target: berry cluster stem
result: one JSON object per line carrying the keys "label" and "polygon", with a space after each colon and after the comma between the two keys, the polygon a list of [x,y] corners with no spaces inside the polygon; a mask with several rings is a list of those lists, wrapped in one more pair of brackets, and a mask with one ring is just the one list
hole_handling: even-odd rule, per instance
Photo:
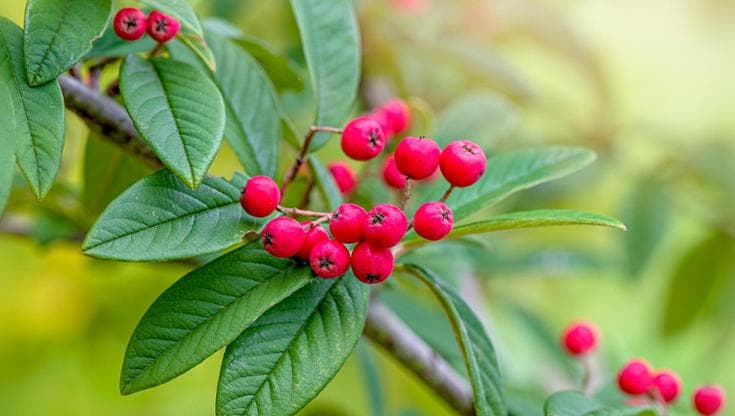
{"label": "berry cluster stem", "polygon": [[298,215],[310,217],[318,217],[320,218],[325,217],[329,217],[331,214],[327,212],[323,212],[306,210],[297,208],[286,207],[278,205],[276,209],[280,212],[289,215]]}
{"label": "berry cluster stem", "polygon": [[407,178],[406,179],[406,185],[403,190],[402,198],[400,204],[400,206],[401,210],[405,210],[409,200],[410,200],[411,196],[413,183],[411,179]]}
{"label": "berry cluster stem", "polygon": [[149,53],[149,58],[151,58],[155,57],[159,55],[163,52],[164,48],[164,44],[162,43],[158,43],[154,48],[153,47]]}
{"label": "berry cluster stem", "polygon": [[293,166],[289,169],[285,175],[281,187],[281,191],[284,195],[288,186],[295,177],[301,167],[305,162],[307,153],[314,136],[318,132],[327,132],[337,134],[341,134],[342,130],[338,128],[323,126],[311,126],[309,130],[305,136],[303,144]]}
{"label": "berry cluster stem", "polygon": [[455,187],[454,185],[450,185],[446,191],[445,192],[440,200],[440,202],[446,202],[447,198],[448,199]]}
{"label": "berry cluster stem", "polygon": [[659,389],[654,387],[648,391],[648,395],[655,404],[657,408],[658,412],[661,416],[668,416],[668,408],[667,404],[662,395]]}

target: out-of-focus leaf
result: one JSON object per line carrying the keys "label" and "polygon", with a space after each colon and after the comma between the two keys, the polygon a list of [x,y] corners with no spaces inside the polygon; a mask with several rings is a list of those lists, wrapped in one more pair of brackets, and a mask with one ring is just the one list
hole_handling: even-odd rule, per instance
{"label": "out-of-focus leaf", "polygon": [[[354,0],[290,0],[298,24],[304,54],[311,76],[311,81],[316,97],[316,114],[314,124],[324,126],[341,126],[356,98],[361,69],[360,64],[360,40]],[[314,151],[321,147],[330,137],[330,133],[318,133],[314,138],[310,150]]]}
{"label": "out-of-focus leaf", "polygon": [[29,0],[26,5],[24,47],[26,72],[30,85],[37,86],[53,80],[80,60],[92,47],[94,40],[101,36],[107,24],[111,9],[111,0]]}
{"label": "out-of-focus leaf", "polygon": [[656,416],[657,412],[650,407],[607,407],[586,396],[580,392],[574,391],[563,391],[550,396],[545,404],[544,408],[545,416]]}
{"label": "out-of-focus leaf", "polygon": [[370,405],[371,414],[374,416],[382,416],[386,413],[385,406],[385,400],[383,390],[383,384],[381,381],[381,375],[374,358],[372,350],[369,348],[369,344],[363,342],[357,344],[356,350],[356,356],[361,372],[361,377],[365,385]]}
{"label": "out-of-focus leaf", "polygon": [[411,116],[409,130],[406,136],[421,136],[421,135],[434,138],[436,137],[436,128],[437,120],[433,110],[427,102],[417,97],[411,97],[406,100]]}
{"label": "out-of-focus leaf", "polygon": [[327,207],[331,210],[336,209],[343,201],[342,195],[336,184],[332,175],[315,155],[310,156],[308,161],[309,165],[312,170],[317,187],[325,199]]}
{"label": "out-of-focus leaf", "polygon": [[279,416],[294,415],[323,389],[326,384],[332,379],[352,352],[362,332],[367,314],[369,288],[349,273],[340,279],[332,280],[319,279],[295,293],[267,312],[245,330],[226,350],[222,365],[217,395],[216,413],[220,416],[241,415]]}
{"label": "out-of-focus leaf", "polygon": [[664,335],[674,335],[685,329],[697,319],[717,298],[718,291],[735,280],[735,242],[731,236],[723,233],[715,233],[692,247],[686,252],[675,267],[669,279],[662,325],[662,331]]}
{"label": "out-of-focus leaf", "polygon": [[188,188],[170,172],[163,170],[144,178],[131,187],[112,202],[103,213],[89,232],[82,247],[84,254],[100,258],[137,261],[147,261],[183,258],[217,252],[240,242],[245,232],[259,228],[263,221],[247,215],[240,206],[241,188],[221,178],[207,177],[195,191]]}
{"label": "out-of-focus leaf", "polygon": [[453,140],[470,140],[478,142],[483,146],[491,146],[508,136],[517,126],[519,122],[519,115],[511,103],[498,94],[488,91],[476,91],[457,99],[448,106],[438,117],[438,126],[435,138],[441,147]]}
{"label": "out-of-focus leaf", "polygon": [[258,243],[253,243],[225,255],[189,273],[164,292],[151,306],[142,318],[131,337],[125,356],[119,388],[123,394],[129,394],[164,383],[185,372],[237,338],[240,333],[272,307],[312,280],[312,273],[309,267],[297,264],[290,260],[276,258],[267,253]]}
{"label": "out-of-focus leaf", "polygon": [[69,219],[49,212],[42,212],[34,218],[31,229],[31,237],[38,243],[42,245],[46,245],[58,240],[69,240],[74,238],[77,233],[77,228]]}

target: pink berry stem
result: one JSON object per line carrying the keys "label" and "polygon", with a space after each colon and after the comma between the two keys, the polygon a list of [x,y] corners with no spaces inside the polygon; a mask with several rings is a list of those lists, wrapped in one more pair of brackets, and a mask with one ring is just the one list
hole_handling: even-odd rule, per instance
{"label": "pink berry stem", "polygon": [[324,212],[305,210],[297,208],[291,208],[278,205],[276,209],[280,212],[290,215],[298,215],[312,217],[329,217],[331,214],[327,212]]}
{"label": "pink berry stem", "polygon": [[440,200],[440,202],[446,202],[447,198],[448,199],[455,187],[454,185],[450,185],[448,189],[445,192]]}
{"label": "pink berry stem", "polygon": [[341,134],[342,130],[338,128],[323,126],[311,126],[304,139],[303,145],[300,149],[294,164],[287,172],[284,176],[281,188],[281,192],[284,196],[288,186],[295,177],[301,167],[305,162],[307,153],[313,138],[317,132],[327,132],[337,134]]}
{"label": "pink berry stem", "polygon": [[410,200],[412,191],[413,181],[407,177],[406,180],[406,186],[404,187],[400,205],[401,210],[405,210],[409,200]]}
{"label": "pink berry stem", "polygon": [[655,404],[658,409],[658,414],[662,416],[668,416],[668,407],[666,402],[659,389],[654,387],[649,390],[646,394],[653,400]]}
{"label": "pink berry stem", "polygon": [[326,215],[319,218],[311,222],[310,225],[312,227],[324,222],[330,221],[332,216],[331,215]]}

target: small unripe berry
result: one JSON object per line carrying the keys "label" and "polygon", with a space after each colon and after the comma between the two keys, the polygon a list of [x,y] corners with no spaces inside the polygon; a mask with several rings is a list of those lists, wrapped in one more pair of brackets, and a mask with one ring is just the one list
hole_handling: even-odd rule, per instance
{"label": "small unripe berry", "polygon": [[380,283],[387,279],[393,271],[394,263],[393,255],[390,249],[377,247],[373,246],[367,242],[362,242],[353,248],[351,259],[351,265],[353,273],[360,281],[370,284]]}
{"label": "small unripe berry", "polygon": [[624,392],[633,395],[637,395],[645,393],[650,389],[652,381],[651,369],[649,364],[647,362],[640,360],[631,360],[619,371],[617,380],[620,389]]}
{"label": "small unripe berry", "polygon": [[576,321],[568,325],[563,332],[562,337],[562,343],[566,351],[573,356],[581,356],[593,351],[597,348],[598,340],[598,332],[594,325],[590,323],[582,321]]}
{"label": "small unripe berry", "polygon": [[397,98],[394,98],[381,105],[377,111],[383,113],[386,120],[386,124],[391,134],[397,134],[405,131],[409,127],[411,118],[409,106],[402,100]]}
{"label": "small unripe berry", "polygon": [[718,413],[723,407],[725,400],[725,394],[722,388],[718,386],[711,385],[709,386],[702,386],[697,388],[694,393],[692,399],[694,407],[701,415],[708,416]]}
{"label": "small unripe berry", "polygon": [[486,156],[481,148],[475,143],[468,141],[455,141],[448,144],[445,149],[441,152],[440,161],[440,169],[445,179],[451,184],[458,187],[466,187],[471,185],[478,181],[485,171],[487,164]]}
{"label": "small unripe berry", "polygon": [[285,258],[291,257],[297,254],[304,242],[306,234],[302,226],[299,222],[292,218],[281,216],[270,221],[264,228],[262,235],[262,242],[264,247],[267,252],[276,257]]}
{"label": "small unripe berry", "polygon": [[301,224],[307,228],[304,241],[296,256],[301,259],[307,261],[314,247],[322,241],[329,239],[329,236],[325,229],[320,225],[310,226],[310,221],[306,221],[301,223]]}
{"label": "small unripe berry", "polygon": [[673,372],[666,370],[660,370],[654,376],[652,382],[653,388],[657,389],[662,399],[667,403],[671,403],[677,399],[681,390],[681,382],[678,376]]}
{"label": "small unripe berry", "polygon": [[387,248],[395,246],[404,236],[408,228],[408,221],[403,211],[394,205],[388,204],[379,204],[368,211],[363,230],[365,238],[372,246]]}
{"label": "small unripe berry", "polygon": [[179,21],[175,18],[167,15],[156,10],[154,10],[149,15],[147,19],[147,32],[152,38],[160,44],[166,43],[177,35],[181,26]]}
{"label": "small unripe berry", "polygon": [[364,238],[363,227],[367,217],[367,212],[361,206],[351,203],[344,203],[339,206],[332,214],[329,224],[329,229],[335,239],[343,243],[355,243],[360,241]]}
{"label": "small unripe berry", "polygon": [[357,184],[356,176],[350,165],[342,162],[334,162],[328,165],[328,168],[340,191],[345,195],[351,193],[356,188]]}
{"label": "small unripe berry", "polygon": [[397,146],[395,152],[395,160],[397,168],[400,172],[411,179],[420,180],[428,178],[435,172],[438,165],[441,152],[437,144],[433,140],[422,138],[410,137],[406,137]]}
{"label": "small unripe berry", "polygon": [[386,185],[399,190],[405,188],[407,181],[406,176],[400,172],[396,166],[395,157],[391,155],[385,159],[383,166],[383,178]]}
{"label": "small unripe berry", "polygon": [[334,240],[324,240],[317,244],[312,250],[309,258],[310,266],[316,275],[323,278],[335,278],[344,274],[350,266],[350,254],[346,247],[341,242]]}
{"label": "small unripe berry", "polygon": [[276,208],[280,202],[281,195],[278,185],[269,177],[260,175],[251,177],[247,182],[243,189],[240,201],[241,205],[246,212],[251,215],[257,217],[265,217],[271,214]]}
{"label": "small unripe berry", "polygon": [[379,154],[383,149],[385,145],[385,140],[383,132],[379,124],[371,118],[367,117],[358,117],[347,123],[343,130],[341,140],[341,147],[343,152],[352,159],[363,161],[370,160]]}
{"label": "small unripe berry", "polygon": [[140,39],[146,33],[146,16],[139,8],[122,8],[115,15],[113,23],[113,27],[116,34],[121,38],[125,40],[132,41]]}
{"label": "small unripe berry", "polygon": [[413,222],[416,233],[420,236],[431,241],[436,241],[441,239],[448,235],[451,231],[453,226],[453,214],[450,208],[443,203],[438,201],[424,203],[420,206],[415,213]]}

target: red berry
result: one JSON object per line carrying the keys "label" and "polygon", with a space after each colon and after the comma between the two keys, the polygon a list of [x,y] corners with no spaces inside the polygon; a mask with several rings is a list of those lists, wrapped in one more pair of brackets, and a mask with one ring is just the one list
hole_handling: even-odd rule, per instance
{"label": "red berry", "polygon": [[396,134],[404,131],[410,126],[410,110],[407,104],[400,99],[394,98],[381,105],[378,111],[383,114],[386,120],[386,124],[391,134]]}
{"label": "red berry", "polygon": [[335,278],[344,274],[348,269],[350,265],[350,254],[346,247],[341,242],[334,240],[325,240],[318,243],[312,251],[309,258],[310,266],[317,276],[324,278]]}
{"label": "red berry", "polygon": [[422,138],[410,137],[406,137],[397,146],[395,152],[395,160],[397,168],[401,173],[412,179],[419,180],[428,178],[435,172],[438,165],[441,152],[437,144],[433,140]]}
{"label": "red berry", "polygon": [[441,239],[448,235],[452,229],[453,225],[453,214],[450,208],[440,201],[426,202],[420,206],[414,215],[414,228],[417,234],[426,239],[432,241],[436,241]]}
{"label": "red berry", "polygon": [[633,395],[637,395],[645,393],[650,389],[652,381],[651,369],[649,364],[642,360],[631,360],[622,368],[618,374],[618,385],[623,392]]}
{"label": "red berry", "polygon": [[363,240],[363,225],[367,218],[367,212],[361,206],[351,203],[344,203],[337,208],[332,214],[329,224],[329,229],[335,239],[343,243],[355,243]]}
{"label": "red berry", "polygon": [[383,178],[385,183],[389,186],[396,189],[401,189],[405,188],[407,182],[406,176],[400,172],[396,166],[395,157],[391,155],[385,159],[383,166]]}
{"label": "red berry", "polygon": [[673,372],[666,370],[661,370],[655,374],[652,381],[653,387],[658,390],[663,400],[667,403],[675,401],[679,395],[681,388],[681,382],[678,376]]}
{"label": "red berry", "polygon": [[121,38],[125,40],[132,41],[140,39],[146,33],[146,16],[139,8],[122,8],[115,15],[113,23],[113,27],[116,34]]}
{"label": "red berry", "polygon": [[716,414],[723,407],[725,400],[725,394],[722,388],[718,386],[711,385],[709,386],[702,386],[696,389],[693,395],[693,403],[696,410],[702,415],[708,416]]}
{"label": "red berry", "polygon": [[365,239],[373,245],[379,247],[388,248],[396,245],[404,236],[408,228],[408,221],[403,211],[394,205],[388,204],[380,204],[371,209],[367,214],[363,229]]}
{"label": "red berry", "polygon": [[377,247],[373,246],[367,242],[362,242],[353,248],[351,259],[351,265],[353,273],[360,281],[370,284],[379,283],[387,279],[393,271],[394,261],[393,255],[390,249]]}
{"label": "red berry", "polygon": [[574,356],[578,356],[586,354],[593,351],[597,348],[598,340],[598,332],[594,325],[590,323],[582,321],[576,321],[568,325],[563,332],[562,337],[562,343],[567,352]]}
{"label": "red berry", "polygon": [[281,216],[270,221],[265,227],[262,233],[262,240],[265,250],[272,255],[276,257],[286,258],[294,256],[298,253],[304,242],[306,234],[302,226],[299,222],[292,218]]}
{"label": "red berry", "polygon": [[343,152],[352,159],[363,161],[370,160],[379,154],[383,149],[385,145],[385,140],[383,132],[379,124],[371,118],[367,117],[358,117],[347,123],[343,130],[341,140],[341,147]]}
{"label": "red berry", "polygon": [[254,176],[249,179],[243,189],[240,201],[241,205],[246,212],[251,215],[257,217],[265,217],[271,214],[276,208],[280,201],[281,194],[278,186],[270,177],[264,176]]}
{"label": "red berry", "polygon": [[314,247],[321,241],[329,239],[329,235],[323,227],[319,225],[311,226],[309,220],[301,223],[304,226],[308,226],[305,236],[305,239],[296,256],[301,259],[307,261]]}
{"label": "red berry", "polygon": [[440,161],[440,168],[443,175],[448,182],[453,185],[459,187],[466,187],[471,185],[478,181],[485,171],[487,163],[486,157],[482,149],[475,143],[468,141],[455,141],[448,144],[445,149],[441,152]]}
{"label": "red berry", "polygon": [[342,162],[333,162],[328,167],[338,187],[343,194],[349,194],[356,188],[357,184],[356,176],[350,165]]}
{"label": "red berry", "polygon": [[179,20],[155,10],[149,14],[147,21],[147,30],[149,35],[160,44],[166,43],[167,42],[175,37],[179,31],[181,26]]}
{"label": "red berry", "polygon": [[386,142],[391,140],[394,135],[389,126],[387,118],[387,114],[379,108],[371,113],[367,114],[367,116],[375,121],[380,126],[385,138]]}

